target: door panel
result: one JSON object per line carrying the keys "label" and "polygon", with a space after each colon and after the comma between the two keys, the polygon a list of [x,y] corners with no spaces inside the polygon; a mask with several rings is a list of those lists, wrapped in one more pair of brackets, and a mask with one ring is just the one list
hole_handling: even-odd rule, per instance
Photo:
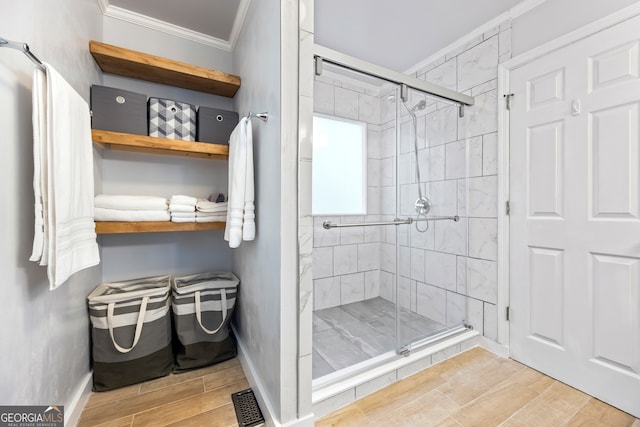
{"label": "door panel", "polygon": [[636,416],[640,416],[640,41],[640,18],[634,18],[530,62],[512,71],[510,77],[512,100],[510,131],[510,190],[511,194],[510,243],[511,350],[513,358],[597,397]]}

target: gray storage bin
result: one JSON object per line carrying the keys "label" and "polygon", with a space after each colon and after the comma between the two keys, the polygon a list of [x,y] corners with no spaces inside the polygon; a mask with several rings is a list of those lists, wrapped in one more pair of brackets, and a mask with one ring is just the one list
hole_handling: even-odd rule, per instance
{"label": "gray storage bin", "polygon": [[171,372],[173,365],[171,317],[170,313],[171,299],[171,287],[170,276],[159,276],[112,283],[102,283],[87,297],[92,331],[92,352],[94,391],[105,391],[167,375]]}
{"label": "gray storage bin", "polygon": [[126,133],[143,135],[147,135],[147,99],[146,95],[111,87],[92,85],[90,93],[91,94],[92,128],[95,129]]}
{"label": "gray storage bin", "polygon": [[230,328],[230,320],[236,302],[239,279],[231,272],[211,272],[172,278],[172,290],[173,298],[172,307],[176,338],[174,343],[175,357],[175,372],[193,369],[224,361],[236,356],[237,352],[235,339]]}
{"label": "gray storage bin", "polygon": [[196,141],[196,108],[193,104],[166,99],[151,97],[149,100],[149,136],[188,141]]}
{"label": "gray storage bin", "polygon": [[200,106],[197,114],[198,120],[198,130],[197,141],[220,144],[228,144],[230,135],[240,119],[237,112],[224,110]]}

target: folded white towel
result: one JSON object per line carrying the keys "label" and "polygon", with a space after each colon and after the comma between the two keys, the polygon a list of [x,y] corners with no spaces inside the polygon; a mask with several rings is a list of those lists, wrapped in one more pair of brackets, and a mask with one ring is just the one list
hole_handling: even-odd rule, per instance
{"label": "folded white towel", "polygon": [[34,165],[35,229],[33,249],[30,259],[46,266],[51,291],[63,284],[76,272],[98,264],[100,260],[96,239],[93,207],[94,189],[93,154],[89,106],[81,96],[48,64],[44,64],[46,72],[36,67],[34,73],[33,91]]}
{"label": "folded white towel", "polygon": [[179,223],[191,223],[196,222],[196,217],[194,216],[189,218],[184,218],[172,217],[171,220],[172,222]]}
{"label": "folded white towel", "polygon": [[174,212],[188,212],[192,213],[195,212],[195,205],[188,205],[171,203],[169,206],[169,211]]}
{"label": "folded white towel", "polygon": [[95,208],[95,219],[98,221],[116,221],[133,222],[156,221],[170,221],[171,217],[168,211],[156,211],[122,210],[113,209]]}
{"label": "folded white towel", "polygon": [[171,215],[172,218],[194,218],[196,217],[196,213],[194,212],[172,212]]}
{"label": "folded white towel", "polygon": [[226,211],[216,212],[202,212],[198,211],[197,213],[196,211],[196,217],[202,217],[200,218],[208,217],[212,217],[212,216],[216,217],[220,216],[224,216],[226,221],[226,217],[227,213]]}
{"label": "folded white towel", "polygon": [[228,207],[228,202],[222,202],[218,203],[209,201],[205,199],[198,199],[196,206],[196,210],[200,212],[219,212],[226,211]]}
{"label": "folded white towel", "polygon": [[194,220],[198,223],[220,222],[225,222],[226,218],[226,214],[222,214],[224,215],[217,215],[202,217],[199,216]]}
{"label": "folded white towel", "polygon": [[238,247],[242,240],[253,240],[255,236],[255,213],[254,200],[253,149],[251,121],[247,118],[242,118],[231,134],[229,145],[229,173],[228,177],[229,185],[227,220],[224,239],[228,241],[231,248]]}
{"label": "folded white towel", "polygon": [[198,200],[196,197],[194,197],[183,195],[173,195],[170,200],[171,205],[172,204],[176,204],[187,205],[195,206]]}
{"label": "folded white towel", "polygon": [[159,211],[168,209],[168,201],[166,198],[151,196],[114,195],[108,195],[102,194],[96,196],[94,202],[94,207],[109,209]]}

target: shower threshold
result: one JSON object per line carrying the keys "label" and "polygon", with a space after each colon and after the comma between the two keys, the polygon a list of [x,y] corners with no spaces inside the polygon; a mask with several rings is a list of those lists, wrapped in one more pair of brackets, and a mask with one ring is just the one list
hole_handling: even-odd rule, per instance
{"label": "shower threshold", "polygon": [[[392,351],[317,379],[312,381],[312,402],[316,416],[325,415],[328,408],[337,409],[378,390],[441,361],[467,350],[477,345],[479,333],[462,325],[425,340],[407,356],[402,356]],[[363,394],[358,391],[358,387],[365,384],[367,392]],[[332,403],[332,398],[339,400]]]}

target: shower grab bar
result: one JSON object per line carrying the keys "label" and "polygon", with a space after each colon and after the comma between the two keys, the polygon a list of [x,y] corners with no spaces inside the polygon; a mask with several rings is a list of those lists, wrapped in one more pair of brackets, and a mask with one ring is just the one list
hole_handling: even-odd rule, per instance
{"label": "shower grab bar", "polygon": [[34,64],[44,71],[46,70],[44,64],[31,52],[29,47],[27,43],[23,43],[11,41],[0,37],[0,47],[6,47],[19,50],[23,52]]}
{"label": "shower grab bar", "polygon": [[401,219],[397,218],[392,221],[377,222],[357,223],[344,223],[336,224],[329,221],[324,221],[322,225],[324,229],[339,228],[353,227],[368,226],[376,226],[399,225],[409,225],[415,222],[422,221],[431,221],[450,220],[455,222],[459,222],[459,215],[453,216],[439,216],[419,218],[411,218]]}

